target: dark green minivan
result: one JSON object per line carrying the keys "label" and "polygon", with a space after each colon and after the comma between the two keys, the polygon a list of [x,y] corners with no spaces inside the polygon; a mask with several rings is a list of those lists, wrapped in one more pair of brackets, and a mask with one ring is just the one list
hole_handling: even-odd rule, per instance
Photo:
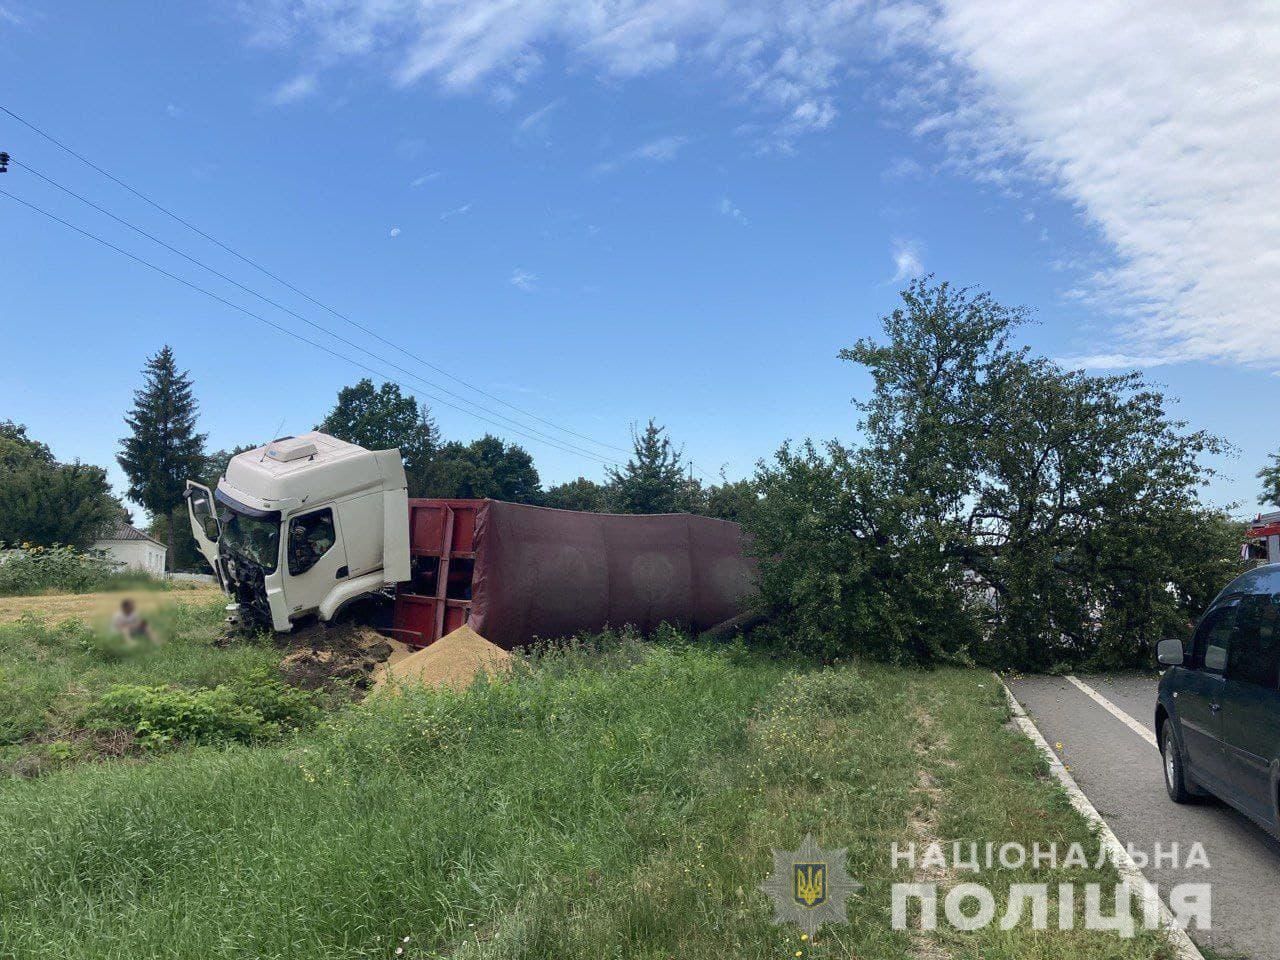
{"label": "dark green minivan", "polygon": [[1280,837],[1280,563],[1253,568],[1232,581],[1211,603],[1186,647],[1175,639],[1159,644],[1158,661],[1168,668],[1160,681],[1155,721],[1168,793],[1175,802],[1184,803],[1193,795],[1209,792],[1247,814],[1272,833]]}

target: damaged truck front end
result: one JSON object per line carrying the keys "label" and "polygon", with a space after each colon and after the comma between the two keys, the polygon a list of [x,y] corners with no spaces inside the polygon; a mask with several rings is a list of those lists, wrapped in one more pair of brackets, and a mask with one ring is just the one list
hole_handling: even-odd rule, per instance
{"label": "damaged truck front end", "polygon": [[228,616],[246,628],[286,632],[306,617],[330,622],[344,606],[362,597],[391,595],[395,584],[409,578],[408,514],[405,476],[398,450],[372,451],[315,432],[299,437],[287,437],[233,457],[214,490],[193,481],[187,483],[188,512],[195,541],[229,597]]}
{"label": "damaged truck front end", "polygon": [[[220,585],[232,602],[228,606],[228,619],[248,629],[280,629],[276,623],[289,621],[279,583],[280,547],[282,516],[281,510],[264,510],[239,501],[222,489],[212,491],[197,482],[188,481],[186,495],[193,534],[200,550],[213,569]],[[278,613],[272,610],[272,592],[277,596]]]}
{"label": "damaged truck front end", "polygon": [[282,516],[280,510],[260,510],[238,502],[223,491],[214,492],[219,530],[218,558],[227,579],[226,588],[238,608],[236,612],[245,625],[265,629],[273,629],[276,618],[270,600],[273,587],[284,619],[288,620],[278,578]]}

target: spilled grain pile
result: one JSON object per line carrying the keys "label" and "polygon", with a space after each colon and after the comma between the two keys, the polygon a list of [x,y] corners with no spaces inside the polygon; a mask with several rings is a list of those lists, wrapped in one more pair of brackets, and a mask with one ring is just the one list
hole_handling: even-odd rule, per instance
{"label": "spilled grain pile", "polygon": [[458,690],[466,689],[478,675],[495,676],[503,674],[511,669],[512,659],[508,652],[490,642],[466,624],[426,648],[388,664],[375,681],[375,689],[392,688],[397,686],[418,685],[434,687],[448,687]]}

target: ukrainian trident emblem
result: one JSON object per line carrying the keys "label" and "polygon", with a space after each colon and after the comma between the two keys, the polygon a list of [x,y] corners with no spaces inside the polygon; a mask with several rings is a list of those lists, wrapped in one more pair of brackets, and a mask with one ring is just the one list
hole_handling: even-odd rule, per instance
{"label": "ukrainian trident emblem", "polygon": [[773,899],[775,907],[775,923],[793,922],[812,937],[823,923],[846,923],[845,902],[848,898],[863,886],[848,876],[846,866],[846,848],[825,851],[817,846],[810,835],[806,836],[797,851],[773,850],[774,874],[759,888]]}
{"label": "ukrainian trident emblem", "polygon": [[793,865],[794,883],[793,897],[797,905],[810,909],[826,902],[826,863],[798,863]]}

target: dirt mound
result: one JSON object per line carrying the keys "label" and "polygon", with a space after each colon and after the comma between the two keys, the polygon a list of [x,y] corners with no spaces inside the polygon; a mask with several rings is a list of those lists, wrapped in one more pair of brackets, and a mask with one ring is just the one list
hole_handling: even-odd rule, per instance
{"label": "dirt mound", "polygon": [[463,625],[426,648],[403,658],[390,661],[375,681],[375,689],[413,684],[434,687],[449,687],[456,690],[466,689],[480,673],[493,677],[511,670],[512,660],[510,653],[493,644],[467,626]]}
{"label": "dirt mound", "polygon": [[409,648],[399,641],[388,639],[369,627],[352,623],[344,623],[333,626],[317,625],[283,636],[283,644],[294,649],[280,662],[280,670],[287,683],[307,689],[330,688],[334,681],[349,681],[358,691],[372,686],[374,674],[382,669],[382,665],[403,659],[410,654]]}

